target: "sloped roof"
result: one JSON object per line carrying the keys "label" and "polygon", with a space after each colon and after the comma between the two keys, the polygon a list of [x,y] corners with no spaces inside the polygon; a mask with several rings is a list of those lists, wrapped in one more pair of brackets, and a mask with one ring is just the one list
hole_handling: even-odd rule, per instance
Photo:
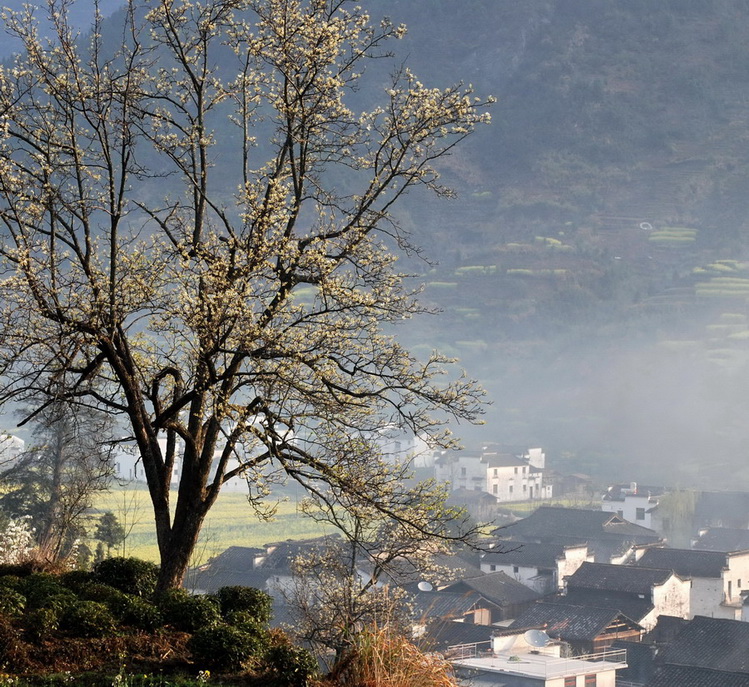
{"label": "sloped roof", "polygon": [[265,590],[268,579],[274,576],[275,571],[271,570],[256,569],[236,570],[213,567],[207,567],[203,569],[192,569],[186,574],[184,584],[185,588],[192,591],[199,590],[204,593],[213,593],[226,586],[246,586]]}
{"label": "sloped roof", "polygon": [[659,663],[683,666],[691,666],[735,673],[743,673],[749,677],[749,623],[741,621],[695,616],[659,654]]}
{"label": "sloped roof", "polygon": [[496,497],[482,490],[467,489],[462,487],[452,491],[446,500],[446,505],[480,505],[481,503],[494,505],[497,501]]}
{"label": "sloped roof", "polygon": [[654,675],[647,683],[647,687],[749,687],[749,675],[738,673],[733,673],[686,666],[669,666],[658,667]]}
{"label": "sloped roof", "polygon": [[635,629],[639,629],[639,624],[626,617],[617,609],[575,605],[563,603],[539,601],[528,608],[514,621],[510,625],[510,629],[542,627],[549,636],[567,641],[592,641],[601,634],[615,621],[619,619]]}
{"label": "sloped roof", "polygon": [[474,578],[462,580],[446,587],[443,591],[460,593],[475,591],[487,600],[501,607],[508,605],[532,601],[539,598],[539,594],[502,572],[496,572]]}
{"label": "sloped roof", "polygon": [[462,618],[481,603],[481,597],[476,593],[453,593],[441,591],[432,591],[426,592],[420,591],[409,597],[409,602],[416,620],[422,622],[429,618],[453,619]]}
{"label": "sloped roof", "polygon": [[737,551],[749,549],[749,530],[736,528],[710,528],[695,542],[695,548],[702,550],[707,550],[725,552]]}
{"label": "sloped roof", "polygon": [[663,584],[675,573],[669,569],[646,568],[647,567],[585,562],[567,579],[567,586],[568,590],[577,589],[585,589],[642,594],[649,596],[653,587]]}
{"label": "sloped roof", "polygon": [[425,651],[443,651],[451,646],[487,642],[496,631],[495,627],[462,622],[457,622],[446,620],[436,620],[427,624],[426,632],[415,642]]}
{"label": "sloped roof", "polygon": [[[266,558],[257,566],[269,569],[286,571],[290,569],[293,562],[302,553],[340,543],[342,538],[337,534],[320,536],[319,537],[301,540],[288,540],[266,544],[266,548],[263,554]],[[348,543],[343,543],[343,546],[348,546]]]}
{"label": "sloped roof", "polygon": [[521,466],[528,467],[529,465],[528,461],[511,454],[503,453],[496,454],[488,453],[483,456],[489,468],[498,467],[519,467]]}
{"label": "sloped roof", "polygon": [[721,552],[687,549],[653,548],[647,550],[635,565],[644,567],[669,569],[684,577],[720,578],[723,570],[727,567],[726,554]]}
{"label": "sloped roof", "polygon": [[513,565],[543,568],[556,568],[556,559],[563,555],[565,547],[561,544],[525,542],[510,543],[500,542],[497,551],[490,551],[484,554],[481,562],[504,565]]}
{"label": "sloped roof", "polygon": [[218,555],[210,559],[209,565],[217,565],[224,569],[243,570],[252,568],[254,564],[254,557],[265,554],[265,549],[252,547],[230,546]]}
{"label": "sloped roof", "polygon": [[674,638],[689,621],[680,617],[662,614],[658,616],[655,625],[646,636],[645,641],[661,646],[665,645],[671,642]]}
{"label": "sloped roof", "polygon": [[617,669],[617,680],[621,680],[624,684],[631,683],[639,685],[645,685],[653,674],[655,667],[654,662],[656,649],[653,645],[638,641],[632,641],[615,638],[610,647],[613,650],[625,648],[627,668]]}
{"label": "sloped roof", "polygon": [[618,610],[627,618],[639,623],[653,610],[654,606],[648,594],[643,598],[636,594],[596,591],[585,589],[567,591],[566,595],[554,597],[554,599],[574,605],[605,608]]}
{"label": "sloped roof", "polygon": [[630,523],[616,514],[597,510],[578,509],[547,506],[542,506],[525,518],[495,531],[495,534],[501,537],[512,538],[518,537],[535,538],[542,541],[573,537],[581,539],[599,538],[603,535],[616,535],[620,537],[627,537],[633,540],[656,541],[661,538],[653,530]]}

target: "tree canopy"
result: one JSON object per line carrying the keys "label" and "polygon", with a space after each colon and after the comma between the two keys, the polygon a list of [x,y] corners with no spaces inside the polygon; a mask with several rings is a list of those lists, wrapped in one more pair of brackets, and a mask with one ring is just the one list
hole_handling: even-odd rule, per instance
{"label": "tree canopy", "polygon": [[389,423],[406,428],[441,446],[451,445],[446,419],[476,420],[481,411],[481,391],[469,378],[447,372],[447,359],[437,353],[420,361],[398,343],[390,327],[422,311],[407,278],[396,266],[397,255],[412,248],[392,212],[407,191],[419,187],[447,196],[435,163],[489,116],[470,87],[431,88],[396,63],[383,70],[389,47],[405,30],[388,20],[373,22],[365,11],[345,0],[130,0],[117,30],[96,19],[90,39],[75,37],[67,22],[65,1],[49,4],[56,36],[42,40],[32,8],[8,18],[8,29],[21,38],[25,49],[12,66],[0,71],[0,221],[2,225],[2,399],[8,401],[58,397],[122,417],[140,454],[153,505],[161,562],[161,588],[180,584],[205,517],[225,481],[246,476],[252,504],[261,509],[273,476],[296,480],[325,505],[339,504],[354,513],[360,507],[440,537],[451,513],[402,495],[400,476],[373,449],[372,434]]}

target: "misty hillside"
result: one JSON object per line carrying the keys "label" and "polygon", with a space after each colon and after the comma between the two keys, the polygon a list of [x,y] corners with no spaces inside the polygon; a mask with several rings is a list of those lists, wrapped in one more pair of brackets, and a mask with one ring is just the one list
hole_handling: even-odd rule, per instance
{"label": "misty hillside", "polygon": [[[383,0],[369,5],[373,16],[388,15],[409,25],[409,34],[397,47],[397,56],[430,85],[471,82],[479,95],[497,95],[492,123],[446,160],[442,178],[459,192],[457,200],[441,201],[413,196],[401,210],[401,220],[436,263],[407,262],[424,285],[424,300],[443,309],[442,316],[405,324],[400,335],[419,351],[438,347],[459,357],[469,373],[484,382],[493,401],[482,428],[457,427],[467,444],[490,442],[544,446],[552,467],[630,480],[749,489],[747,383],[749,379],[749,128],[749,0]],[[75,20],[85,27],[85,2],[77,0]],[[122,3],[112,0],[102,6],[107,15]]]}
{"label": "misty hillside", "polygon": [[498,95],[493,124],[451,159],[444,176],[461,191],[458,203],[414,208],[409,219],[416,233],[439,253],[440,267],[427,274],[426,296],[443,306],[445,314],[414,337],[452,350],[488,387],[495,402],[476,438],[545,446],[558,467],[635,479],[657,479],[688,484],[714,479],[716,485],[749,484],[746,462],[746,404],[749,274],[747,239],[749,171],[749,3],[733,0],[682,1],[582,0],[473,1],[420,3],[393,0],[391,14],[411,26],[405,52],[417,71],[436,83],[464,78],[480,92]]}

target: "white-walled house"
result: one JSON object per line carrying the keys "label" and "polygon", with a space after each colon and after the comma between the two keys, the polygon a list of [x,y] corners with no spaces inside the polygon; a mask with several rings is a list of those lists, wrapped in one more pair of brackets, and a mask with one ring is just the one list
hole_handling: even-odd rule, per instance
{"label": "white-walled house", "polygon": [[672,570],[656,569],[637,566],[585,562],[566,580],[566,602],[573,604],[617,608],[648,631],[654,628],[660,615],[667,615],[685,619],[689,618],[691,580],[680,576]]}
{"label": "white-walled house", "polygon": [[592,562],[594,558],[587,544],[571,545],[566,546],[559,544],[520,542],[500,543],[497,551],[486,552],[481,558],[480,567],[483,572],[488,573],[501,571],[537,592],[541,594],[551,594],[563,588],[565,578],[571,575],[586,561]]}
{"label": "white-walled house", "polygon": [[661,568],[672,570],[682,577],[691,578],[690,605],[689,617],[703,616],[736,620],[741,619],[742,611],[742,591],[749,589],[749,550],[725,553],[721,552],[686,549],[656,548],[642,548],[636,550],[637,565]]}
{"label": "white-walled house", "polygon": [[663,489],[659,487],[638,486],[635,481],[625,485],[611,485],[602,497],[601,510],[605,512],[615,513],[627,521],[653,529],[654,519],[654,514],[658,506],[658,497],[663,494]]}
{"label": "white-walled house", "polygon": [[551,486],[543,486],[543,468],[536,467],[531,464],[527,457],[508,454],[484,454],[483,458],[486,463],[486,491],[497,498],[498,502],[544,499],[551,498]]}
{"label": "white-walled house", "polygon": [[434,474],[436,481],[448,483],[452,491],[463,489],[483,491],[493,496],[499,502],[523,501],[538,499],[549,499],[552,495],[552,486],[543,484],[543,473],[545,465],[545,455],[540,448],[534,448],[519,454],[490,451],[483,451],[479,453],[454,453],[444,452],[436,457],[434,463]]}
{"label": "white-walled house", "polygon": [[474,454],[447,452],[443,452],[434,459],[434,474],[436,482],[444,482],[449,484],[452,492],[460,489],[466,489],[474,491],[485,491],[486,477],[486,466],[480,454]]}

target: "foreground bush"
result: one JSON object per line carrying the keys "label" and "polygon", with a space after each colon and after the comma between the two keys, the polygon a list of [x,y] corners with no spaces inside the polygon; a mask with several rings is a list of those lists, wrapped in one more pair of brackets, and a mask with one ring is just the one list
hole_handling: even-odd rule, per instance
{"label": "foreground bush", "polygon": [[266,671],[267,687],[307,687],[311,679],[318,673],[318,663],[312,654],[306,649],[292,645],[287,636],[279,633],[273,633],[271,644],[264,656],[264,664]]}
{"label": "foreground bush", "polygon": [[218,604],[214,599],[206,596],[192,596],[181,590],[172,590],[159,598],[159,608],[163,614],[164,622],[178,630],[191,633],[203,629],[208,629],[217,625],[221,620]]}
{"label": "foreground bush", "polygon": [[212,628],[206,628],[196,631],[188,642],[188,649],[192,652],[194,660],[197,665],[203,665],[218,672],[237,672],[247,668],[252,658],[257,662],[262,658],[268,646],[268,638],[267,633],[259,634],[252,634],[228,625],[223,624]]}
{"label": "foreground bush", "polygon": [[62,616],[60,627],[74,636],[90,638],[105,637],[114,633],[116,625],[115,618],[107,606],[103,603],[92,601],[80,601],[70,605]]}
{"label": "foreground bush", "polygon": [[365,687],[385,685],[396,685],[400,687],[458,687],[450,663],[438,655],[432,654],[425,654],[404,637],[385,629],[376,628],[361,632],[356,638],[355,643],[334,669],[333,676],[336,685],[344,685],[348,687]]}
{"label": "foreground bush", "polygon": [[222,616],[226,618],[233,613],[246,612],[258,623],[266,625],[270,622],[272,614],[272,599],[268,594],[255,588],[238,586],[227,586],[219,589],[216,595],[221,609]]}
{"label": "foreground bush", "polygon": [[149,597],[154,594],[159,572],[158,566],[153,563],[134,558],[115,557],[103,560],[94,567],[93,573],[95,580],[126,593],[142,597]]}

